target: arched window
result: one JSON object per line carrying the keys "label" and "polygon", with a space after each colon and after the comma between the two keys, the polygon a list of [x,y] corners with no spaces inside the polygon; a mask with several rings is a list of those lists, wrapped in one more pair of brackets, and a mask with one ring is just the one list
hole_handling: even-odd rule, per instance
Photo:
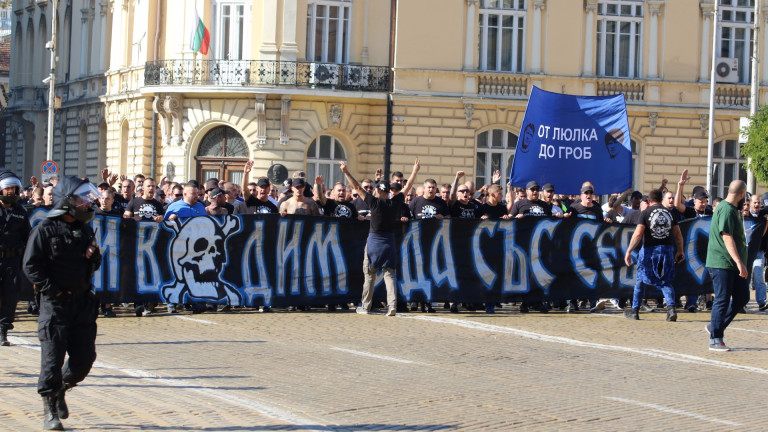
{"label": "arched window", "polygon": [[317,175],[322,175],[326,186],[331,187],[335,182],[344,181],[344,177],[339,168],[339,161],[346,161],[346,153],[340,141],[334,137],[329,135],[321,135],[312,141],[308,148],[306,169],[307,181],[312,182]]}
{"label": "arched window", "polygon": [[480,133],[477,137],[476,146],[477,146],[476,163],[475,182],[478,189],[484,185],[490,183],[492,179],[492,175],[495,170],[500,170],[502,178],[502,185],[506,184],[505,178],[509,176],[516,147],[517,146],[518,136],[511,132],[501,129],[492,129]]}
{"label": "arched window", "polygon": [[242,184],[243,167],[249,156],[248,146],[244,138],[234,129],[228,126],[219,126],[208,132],[203,138],[198,148],[196,159],[198,163],[197,171],[198,181],[203,182],[212,178],[229,181],[236,184]]}

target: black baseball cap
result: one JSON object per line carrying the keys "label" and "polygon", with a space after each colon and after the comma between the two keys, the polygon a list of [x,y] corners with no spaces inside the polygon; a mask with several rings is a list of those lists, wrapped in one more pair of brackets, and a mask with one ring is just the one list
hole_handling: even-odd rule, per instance
{"label": "black baseball cap", "polygon": [[390,184],[387,180],[383,179],[376,183],[376,188],[386,193],[390,192]]}
{"label": "black baseball cap", "polygon": [[228,194],[228,192],[217,187],[215,188],[210,189],[209,194],[209,198],[213,199],[214,198],[218,197],[220,195],[224,194]]}
{"label": "black baseball cap", "polygon": [[546,191],[553,191],[555,190],[554,186],[550,183],[547,183],[542,186],[541,190]]}
{"label": "black baseball cap", "polygon": [[294,178],[292,181],[291,186],[294,187],[298,188],[305,187],[306,185],[304,178]]}
{"label": "black baseball cap", "polygon": [[271,184],[268,178],[266,177],[261,177],[257,180],[256,184],[258,187],[271,186]]}
{"label": "black baseball cap", "polygon": [[581,193],[590,192],[594,193],[594,189],[593,186],[589,185],[586,185],[581,188]]}
{"label": "black baseball cap", "polygon": [[529,181],[526,185],[526,189],[534,189],[534,188],[538,189],[540,188],[539,184],[535,181]]}
{"label": "black baseball cap", "polygon": [[403,185],[400,183],[395,182],[390,184],[390,189],[397,192],[402,190],[403,189]]}
{"label": "black baseball cap", "polygon": [[693,198],[696,199],[709,198],[709,194],[707,193],[705,189],[701,188],[703,189],[699,190],[695,193],[694,192]]}

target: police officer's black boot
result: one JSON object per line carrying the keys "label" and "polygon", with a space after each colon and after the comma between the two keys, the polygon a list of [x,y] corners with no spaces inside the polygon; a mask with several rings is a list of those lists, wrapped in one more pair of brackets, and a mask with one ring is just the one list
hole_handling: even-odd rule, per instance
{"label": "police officer's black boot", "polygon": [[60,419],[67,419],[69,415],[68,407],[65,400],[65,392],[72,387],[64,384],[62,388],[57,392],[55,393],[56,399],[56,407],[58,415]]}
{"label": "police officer's black boot", "polygon": [[44,424],[43,426],[44,430],[65,430],[59,418],[56,405],[57,403],[55,393],[53,394],[43,396],[44,408]]}
{"label": "police officer's black boot", "polygon": [[0,330],[0,346],[8,346],[11,344],[10,343],[7,338],[8,329],[4,328],[3,328],[1,329]]}

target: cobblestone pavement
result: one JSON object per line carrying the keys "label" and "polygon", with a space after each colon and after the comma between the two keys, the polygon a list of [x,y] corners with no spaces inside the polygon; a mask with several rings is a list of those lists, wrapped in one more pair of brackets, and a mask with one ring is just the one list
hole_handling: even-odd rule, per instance
{"label": "cobblestone pavement", "polygon": [[[66,394],[72,416],[63,422],[69,430],[88,431],[269,431],[276,430],[360,431],[375,430],[428,431],[488,430],[575,431],[766,430],[763,406],[768,395],[768,313],[759,313],[751,302],[748,315],[740,315],[726,332],[726,343],[735,349],[729,353],[710,353],[704,329],[710,313],[680,313],[678,323],[665,322],[663,313],[642,313],[640,321],[625,320],[616,308],[597,314],[560,312],[520,314],[515,306],[506,305],[495,314],[473,313],[451,314],[441,308],[435,314],[359,315],[349,311],[278,312],[264,315],[248,309],[227,313],[194,315],[157,313],[140,319],[123,309],[115,319],[98,319],[97,363],[84,383]],[[22,312],[11,335],[12,347],[0,347],[0,424],[3,431],[40,430],[42,403],[35,391],[40,358],[34,318]]]}

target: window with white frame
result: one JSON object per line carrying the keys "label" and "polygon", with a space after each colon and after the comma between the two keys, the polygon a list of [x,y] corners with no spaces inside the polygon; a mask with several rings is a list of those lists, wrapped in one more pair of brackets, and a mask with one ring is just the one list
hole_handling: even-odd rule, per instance
{"label": "window with white frame", "polygon": [[720,22],[718,29],[718,47],[719,53],[718,57],[738,59],[739,77],[739,83],[750,83],[750,58],[752,50],[754,13],[754,0],[719,0]]}
{"label": "window with white frame", "polygon": [[349,63],[351,7],[352,0],[307,0],[307,30],[306,57],[308,61],[336,63]]}
{"label": "window with white frame", "polygon": [[717,197],[724,198],[727,194],[727,189],[730,182],[737,179],[746,181],[747,177],[747,173],[743,167],[745,160],[740,153],[740,145],[736,139],[730,139],[714,143],[712,154],[713,165],[712,176],[712,189],[710,192],[713,197]]}
{"label": "window with white frame", "polygon": [[[480,133],[477,137],[476,148],[477,146],[476,161],[475,183],[478,189],[484,185],[491,183],[493,172],[497,170],[501,171],[502,179],[507,178],[511,169],[513,159],[518,140],[518,136],[509,131],[501,129],[491,129]],[[502,185],[507,182],[502,181]]]}
{"label": "window with white frame", "polygon": [[641,69],[642,45],[643,0],[601,0],[598,5],[597,42],[597,72],[598,76],[629,78],[636,78],[640,76]]}
{"label": "window with white frame", "polygon": [[213,44],[213,58],[225,60],[242,60],[249,53],[251,2],[246,0],[221,0],[213,2],[213,27],[214,32],[211,36]]}
{"label": "window with white frame", "polygon": [[523,72],[524,63],[526,0],[482,0],[479,13],[479,69],[487,71],[514,72]]}
{"label": "window with white frame", "polygon": [[307,153],[307,160],[306,169],[307,181],[312,182],[317,175],[322,175],[326,187],[330,188],[335,182],[344,182],[345,178],[339,167],[339,161],[346,161],[346,153],[343,146],[339,140],[332,136],[328,135],[321,135],[310,143]]}

